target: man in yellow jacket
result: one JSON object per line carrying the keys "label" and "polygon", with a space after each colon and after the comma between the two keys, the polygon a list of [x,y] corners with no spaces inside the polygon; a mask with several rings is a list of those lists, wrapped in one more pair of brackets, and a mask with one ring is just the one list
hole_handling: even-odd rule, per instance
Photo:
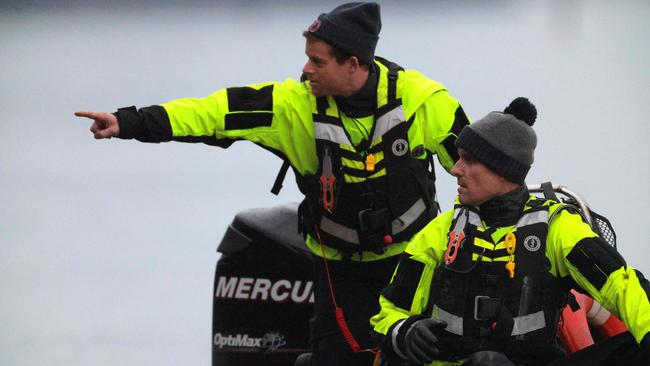
{"label": "man in yellow jacket", "polygon": [[398,65],[374,55],[381,25],[379,5],[375,3],[348,3],[318,17],[305,32],[307,61],[303,69],[304,81],[288,80],[221,89],[204,98],[186,98],[139,109],[132,107],[118,109],[115,113],[78,111],[75,115],[94,119],[91,130],[97,139],[115,137],[150,142],[176,141],[205,143],[225,147],[237,140],[249,140],[281,157],[293,168],[305,199],[299,208],[300,226],[315,262],[315,315],[312,320],[311,335],[315,361],[320,365],[345,365],[370,364],[372,359],[370,332],[367,319],[378,311],[377,298],[381,289],[386,285],[408,240],[437,214],[431,156],[435,155],[446,170],[450,170],[458,156],[453,142],[462,128],[469,122],[458,101],[451,96],[443,85],[413,70],[405,70]]}
{"label": "man in yellow jacket", "polygon": [[[614,356],[624,364],[646,364],[650,344],[650,285],[641,273],[628,265],[616,251],[595,233],[579,212],[563,203],[537,198],[529,194],[524,181],[532,162],[537,139],[532,127],[538,112],[526,98],[518,98],[503,112],[493,112],[463,129],[456,142],[460,157],[451,172],[458,181],[458,198],[454,209],[440,215],[415,236],[403,254],[390,285],[383,290],[380,299],[381,311],[370,320],[388,364],[443,365],[463,364],[520,365],[545,365],[554,360],[562,365],[563,352],[556,340],[560,310],[567,304],[569,289],[575,288],[589,295],[623,320],[631,334],[632,352]],[[594,365],[597,358],[589,356],[587,361]],[[635,351],[637,343],[643,352]]]}

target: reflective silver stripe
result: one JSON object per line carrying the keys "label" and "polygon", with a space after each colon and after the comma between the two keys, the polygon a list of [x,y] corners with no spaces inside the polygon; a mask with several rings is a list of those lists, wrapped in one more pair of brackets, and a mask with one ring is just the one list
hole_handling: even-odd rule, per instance
{"label": "reflective silver stripe", "polygon": [[604,308],[601,304],[596,301],[594,301],[588,313],[587,312],[587,317],[589,324],[599,327],[601,326],[610,318],[611,314],[608,310]]}
{"label": "reflective silver stripe", "polygon": [[419,199],[403,214],[397,218],[392,221],[392,234],[397,234],[401,232],[411,225],[426,209],[426,206],[423,199]]}
{"label": "reflective silver stripe", "polygon": [[432,318],[444,321],[448,324],[445,330],[451,333],[461,336],[463,335],[463,318],[452,314],[440,308],[436,305],[433,305]]}
{"label": "reflective silver stripe", "polygon": [[[479,215],[473,211],[469,211],[469,223],[473,225],[478,227],[482,226],[481,220]],[[458,216],[463,208],[456,207],[458,208],[454,208],[454,218],[458,218]]]}
{"label": "reflective silver stripe", "polygon": [[330,141],[340,144],[351,146],[351,144],[343,128],[340,126],[324,123],[318,122],[314,123],[315,138],[318,139]]}
{"label": "reflective silver stripe", "polygon": [[335,222],[324,216],[322,216],[319,228],[320,230],[338,238],[353,244],[360,244],[359,237],[357,231]]}
{"label": "reflective silver stripe", "polygon": [[402,352],[397,343],[397,338],[398,332],[401,327],[406,320],[407,319],[402,319],[404,320],[399,321],[398,325],[394,327],[394,328],[391,335],[391,342],[393,349],[397,355],[406,360],[408,358]]}
{"label": "reflective silver stripe", "polygon": [[546,325],[544,313],[543,311],[538,311],[538,312],[522,316],[514,317],[514,323],[511,335],[514,336],[525,334],[530,332],[544,328]]}
{"label": "reflective silver stripe", "polygon": [[[535,313],[513,318],[514,323],[511,335],[514,336],[520,335],[544,328],[546,325],[544,313],[542,310]],[[462,336],[463,334],[463,319],[440,308],[436,305],[434,305],[432,314],[435,316],[437,315],[437,319],[447,322],[447,326],[445,330],[451,333]]]}
{"label": "reflective silver stripe", "polygon": [[373,136],[372,141],[376,141],[380,137],[384,135],[385,133],[398,124],[406,122],[404,114],[403,108],[400,104],[399,106],[393,109],[386,113],[376,120],[375,125],[375,130]]}
{"label": "reflective silver stripe", "polygon": [[547,223],[549,214],[547,210],[543,210],[541,211],[537,211],[530,213],[526,213],[518,220],[517,226],[519,227],[541,223]]}
{"label": "reflective silver stripe", "polygon": [[479,215],[476,213],[472,211],[470,211],[469,216],[469,223],[477,227],[481,227],[482,225],[482,223]]}

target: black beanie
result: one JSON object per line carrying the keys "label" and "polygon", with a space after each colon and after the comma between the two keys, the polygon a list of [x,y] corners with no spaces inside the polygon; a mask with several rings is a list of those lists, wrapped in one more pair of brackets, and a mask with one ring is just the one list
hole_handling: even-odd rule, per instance
{"label": "black beanie", "polygon": [[359,58],[362,61],[369,63],[373,60],[376,46],[381,28],[380,9],[379,4],[371,2],[367,3],[353,2],[340,5],[328,13],[321,14],[315,22],[308,28],[308,32],[327,42],[333,46]]}
{"label": "black beanie", "polygon": [[512,101],[509,106],[505,108],[504,112],[492,112],[481,119],[463,128],[454,145],[467,151],[489,169],[501,176],[515,183],[523,184],[526,176],[534,160],[534,152],[537,142],[536,134],[532,128],[537,116],[536,108],[527,98],[519,97]]}

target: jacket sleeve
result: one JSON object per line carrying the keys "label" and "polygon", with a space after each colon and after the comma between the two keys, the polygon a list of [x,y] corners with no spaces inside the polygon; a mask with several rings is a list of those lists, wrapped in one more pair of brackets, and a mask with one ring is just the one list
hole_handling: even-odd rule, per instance
{"label": "jacket sleeve", "polygon": [[442,260],[445,248],[447,231],[454,211],[449,211],[435,218],[413,238],[402,256],[390,283],[382,292],[380,296],[380,312],[370,319],[374,337],[382,349],[389,354],[400,354],[399,350],[395,351],[396,344],[400,326],[412,320],[421,318],[427,307],[431,283],[435,269]]}
{"label": "jacket sleeve", "polygon": [[302,173],[314,170],[317,164],[316,155],[308,152],[315,151],[310,95],[305,84],[288,79],[284,82],[271,82],[246,86],[221,89],[209,96],[202,98],[185,98],[171,101],[158,106],[145,107],[138,110],[133,107],[120,109],[116,112],[120,125],[120,138],[134,138],[140,141],[151,142],[175,141],[190,142],[200,142],[225,147],[237,140],[249,140],[287,159]]}
{"label": "jacket sleeve", "polygon": [[402,96],[407,118],[415,114],[417,130],[409,130],[410,138],[414,141],[418,141],[418,136],[412,136],[416,134],[423,136],[423,145],[430,153],[434,153],[443,167],[449,172],[458,159],[458,154],[455,145],[456,138],[460,132],[470,121],[457,99],[450,95],[445,86],[440,83],[430,79],[413,70],[408,70],[403,73]]}
{"label": "jacket sleeve", "polygon": [[640,344],[650,331],[650,285],[642,273],[627,265],[624,260],[617,251],[594,233],[588,224],[583,221],[580,215],[564,210],[550,223],[548,242],[551,252],[551,272],[561,278],[569,277],[585,292],[622,320]]}
{"label": "jacket sleeve", "polygon": [[458,159],[458,154],[455,142],[463,127],[470,124],[470,121],[459,102],[445,90],[440,90],[431,95],[425,102],[418,112],[420,117],[425,119],[425,146],[431,151],[435,153],[440,163],[449,173],[453,166]]}

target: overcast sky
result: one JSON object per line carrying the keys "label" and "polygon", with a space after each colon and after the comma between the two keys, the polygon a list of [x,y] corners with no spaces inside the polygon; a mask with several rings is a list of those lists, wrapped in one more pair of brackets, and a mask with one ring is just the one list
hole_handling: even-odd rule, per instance
{"label": "overcast sky", "polygon": [[[73,117],[74,110],[111,110],[128,105],[145,106],[183,97],[203,97],[220,88],[300,76],[305,57],[301,33],[319,13],[331,10],[338,2],[299,1],[191,2],[179,7],[172,2],[139,1],[136,7],[125,2],[89,5],[83,2],[26,5],[11,1],[0,3],[0,234],[0,365],[209,365],[212,287],[218,242],[235,213],[247,208],[272,206],[301,199],[289,176],[279,198],[268,193],[281,161],[250,143],[240,141],[227,150],[194,144],[152,144],[115,140],[94,141],[87,121]],[[382,2],[383,29],[377,53],[444,83],[474,120],[506,106],[516,96],[526,96],[537,105],[539,116],[535,127],[540,141],[528,183],[552,180],[580,193],[595,209],[609,217],[617,230],[620,250],[631,265],[650,275],[647,227],[650,94],[650,2],[642,1],[435,2]],[[451,208],[456,181],[439,171],[439,198],[444,208]]]}

